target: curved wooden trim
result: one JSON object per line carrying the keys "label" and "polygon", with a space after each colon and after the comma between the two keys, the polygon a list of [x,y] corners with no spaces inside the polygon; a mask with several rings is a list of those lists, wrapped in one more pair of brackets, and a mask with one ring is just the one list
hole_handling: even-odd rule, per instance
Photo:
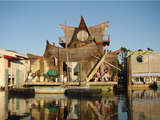
{"label": "curved wooden trim", "polygon": [[93,26],[87,28],[91,28],[99,26],[103,24],[109,23],[109,21],[106,22]]}
{"label": "curved wooden trim", "polygon": [[[69,28],[78,28],[76,27],[66,26]],[[66,25],[58,24],[63,27]]]}
{"label": "curved wooden trim", "polygon": [[[99,26],[103,24],[109,23],[109,21],[102,23],[94,26],[88,27],[86,28],[91,28]],[[71,28],[78,28],[76,27],[66,26],[66,27]],[[66,25],[58,24],[61,26],[65,27],[65,26]],[[110,27],[108,26],[110,25],[106,26],[106,27]]]}

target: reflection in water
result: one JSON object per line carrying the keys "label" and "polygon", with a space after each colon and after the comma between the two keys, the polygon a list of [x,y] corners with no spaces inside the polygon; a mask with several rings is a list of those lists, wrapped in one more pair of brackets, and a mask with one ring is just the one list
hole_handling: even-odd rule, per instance
{"label": "reflection in water", "polygon": [[32,119],[30,120],[61,120],[65,119],[76,120],[112,120],[122,120],[127,119],[132,120],[141,120],[150,119],[155,120],[159,119],[160,115],[160,90],[135,90],[130,93],[132,96],[131,98],[130,95],[126,93],[120,93],[116,95],[104,96],[85,96],[81,97],[77,96],[68,96],[61,94],[37,94],[32,98],[28,98],[12,97],[8,97],[8,93],[4,92],[0,92],[0,95],[1,99],[0,100],[1,104],[0,111],[1,109],[0,116],[0,120],[2,120],[6,119],[11,120],[15,119],[17,120],[21,119],[26,120]]}
{"label": "reflection in water", "polygon": [[145,120],[156,120],[160,119],[160,91],[158,90],[135,90],[133,93],[133,99],[134,97],[133,104],[133,118],[136,120],[136,119]]}
{"label": "reflection in water", "polygon": [[50,96],[53,98],[53,96],[57,97],[59,99],[42,99],[42,97],[38,98],[40,97],[36,95],[34,99],[30,99],[26,100],[31,110],[32,119],[37,119],[35,120],[41,119],[45,120],[52,119],[58,120],[65,119],[101,119],[110,118],[108,119],[114,118],[118,119],[118,97],[110,97],[104,96],[106,97],[99,97],[102,99],[95,99],[96,97],[92,100],[84,98],[85,97],[77,97],[80,99],[70,98],[64,97],[64,95],[56,95],[58,94]]}
{"label": "reflection in water", "polygon": [[23,118],[27,118],[30,114],[30,111],[28,107],[28,104],[27,104],[25,99],[13,98],[8,97],[8,92],[2,91],[0,93],[0,99],[1,97],[0,101],[1,105],[0,106],[0,120],[6,120],[4,119],[13,120],[18,120]]}

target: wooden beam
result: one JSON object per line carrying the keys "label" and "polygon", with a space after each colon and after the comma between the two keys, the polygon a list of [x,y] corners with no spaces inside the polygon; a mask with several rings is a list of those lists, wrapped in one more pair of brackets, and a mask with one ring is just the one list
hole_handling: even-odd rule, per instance
{"label": "wooden beam", "polygon": [[86,80],[87,82],[90,81],[90,80],[97,71],[101,64],[102,64],[106,57],[106,55],[103,55],[103,56],[98,63],[90,74],[88,78]]}
{"label": "wooden beam", "polygon": [[145,78],[145,84],[146,86],[147,75]]}
{"label": "wooden beam", "polygon": [[[106,63],[111,66],[119,70],[120,72],[121,70],[120,69],[113,65],[105,61],[102,62]],[[93,55],[92,56],[98,59],[101,59]]]}
{"label": "wooden beam", "polygon": [[98,110],[92,103],[88,102],[88,104],[92,109],[98,117],[99,120],[102,120],[102,116]]}
{"label": "wooden beam", "polygon": [[156,85],[158,80],[158,75],[156,79]]}
{"label": "wooden beam", "polygon": [[107,49],[108,45],[104,46],[106,47],[106,56],[108,51]]}

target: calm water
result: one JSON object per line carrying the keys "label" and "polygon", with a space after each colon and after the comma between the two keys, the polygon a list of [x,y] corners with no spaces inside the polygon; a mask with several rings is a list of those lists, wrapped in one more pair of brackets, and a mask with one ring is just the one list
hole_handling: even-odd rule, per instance
{"label": "calm water", "polygon": [[160,90],[134,90],[136,91],[129,92],[117,93],[113,95],[93,96],[95,97],[83,96],[67,96],[60,94],[37,94],[32,98],[28,98],[24,95],[25,96],[13,96],[9,95],[5,92],[0,92],[0,104],[1,102],[0,111],[0,120],[5,120],[3,119],[12,120],[20,120],[18,119],[25,120],[61,120],[65,119],[76,120],[127,120],[160,120]]}

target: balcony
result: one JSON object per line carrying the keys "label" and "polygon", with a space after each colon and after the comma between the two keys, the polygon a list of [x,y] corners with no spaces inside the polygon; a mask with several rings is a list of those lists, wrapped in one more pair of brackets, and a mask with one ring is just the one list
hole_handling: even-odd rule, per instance
{"label": "balcony", "polygon": [[[110,35],[108,34],[104,34],[106,35],[102,36],[102,41],[100,42],[103,42],[103,46],[108,45],[109,47],[110,39]],[[63,47],[65,48],[66,38],[64,37],[59,37],[59,44]],[[90,41],[90,38],[89,38],[85,41]]]}
{"label": "balcony", "polygon": [[65,37],[59,37],[59,44],[63,47],[65,47],[66,39]]}
{"label": "balcony", "polygon": [[103,44],[103,46],[108,45],[109,47],[110,39],[110,35],[109,34],[105,34],[102,38]]}

